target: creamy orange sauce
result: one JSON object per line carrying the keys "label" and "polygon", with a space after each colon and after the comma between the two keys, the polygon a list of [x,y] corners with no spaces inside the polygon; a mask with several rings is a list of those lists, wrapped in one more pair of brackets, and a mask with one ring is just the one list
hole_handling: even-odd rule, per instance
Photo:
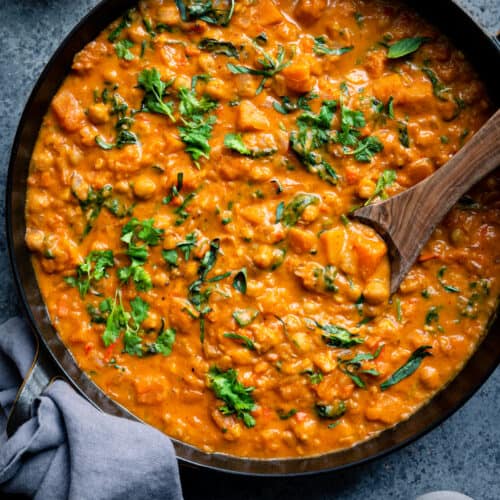
{"label": "creamy orange sauce", "polygon": [[[26,213],[26,240],[52,322],[82,369],[110,396],[146,422],[205,451],[264,458],[306,456],[349,447],[408,417],[454,376],[475,349],[497,302],[500,272],[499,177],[493,174],[451,211],[436,231],[396,295],[389,297],[389,263],[384,243],[373,231],[345,217],[354,207],[396,194],[424,179],[447,161],[492,114],[483,86],[461,53],[433,27],[405,7],[393,2],[344,0],[238,1],[227,27],[199,20],[182,21],[175,2],[164,0],[143,1],[77,54],[71,71],[52,102],[43,123],[31,162]],[[228,410],[214,388],[213,367],[223,374],[232,368],[253,402],[245,420],[240,413]],[[131,244],[147,250],[136,276],[124,226],[134,217],[139,221],[153,219],[158,241],[134,235]],[[138,299],[147,305],[144,319],[127,321],[139,344],[126,340],[124,323],[109,340],[110,304],[129,312]],[[194,146],[185,135],[194,114],[185,108],[187,97],[207,105],[197,119],[209,129],[201,157],[185,149]],[[83,265],[93,251],[112,251],[111,262],[83,288],[87,274]],[[419,347],[429,353],[411,374],[383,391],[384,385]],[[390,47],[403,39],[425,37],[413,53],[389,59]],[[140,77],[155,68],[165,86],[165,95],[153,97]],[[212,53],[204,38],[230,42]],[[242,153],[228,147],[228,136],[238,143]],[[363,352],[366,356],[357,364],[345,363]],[[154,347],[163,333],[167,350]]]}

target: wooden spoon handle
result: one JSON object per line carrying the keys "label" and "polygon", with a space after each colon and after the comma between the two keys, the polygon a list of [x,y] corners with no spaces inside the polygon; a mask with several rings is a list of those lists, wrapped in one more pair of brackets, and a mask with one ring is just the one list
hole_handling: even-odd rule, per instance
{"label": "wooden spoon handle", "polygon": [[465,193],[480,180],[500,165],[500,109],[490,119],[450,161],[426,179],[409,189],[385,201],[360,208],[353,213],[354,217],[372,226],[386,238],[393,257],[391,267],[391,291],[394,292],[415,261],[437,225],[459,199]]}

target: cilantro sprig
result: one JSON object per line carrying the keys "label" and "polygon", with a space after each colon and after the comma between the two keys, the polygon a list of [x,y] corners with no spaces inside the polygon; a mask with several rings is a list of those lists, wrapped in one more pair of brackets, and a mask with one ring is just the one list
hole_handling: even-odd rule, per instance
{"label": "cilantro sprig", "polygon": [[107,269],[114,266],[114,259],[113,252],[109,250],[96,251],[91,252],[85,259],[83,263],[79,264],[76,269],[76,276],[69,276],[64,278],[64,281],[69,285],[78,289],[81,297],[84,298],[94,284],[108,276]]}
{"label": "cilantro sprig", "polygon": [[334,48],[328,46],[328,38],[324,35],[320,35],[322,36],[315,37],[314,40],[313,50],[315,54],[321,56],[330,55],[339,56],[344,54],[353,50],[354,46],[347,46]]}
{"label": "cilantro sprig", "polygon": [[[126,253],[129,257],[131,261],[130,266],[120,268],[118,271],[118,276],[121,281],[126,284],[131,278],[135,286],[138,291],[149,291],[152,287],[152,282],[151,277],[147,271],[143,267],[149,255],[148,247],[158,245],[158,244],[163,235],[163,230],[154,227],[154,219],[150,219],[141,221],[134,217],[122,228],[122,232],[121,241],[127,244],[128,247]],[[144,244],[138,244],[141,240]]]}
{"label": "cilantro sprig", "polygon": [[317,327],[323,330],[322,336],[324,341],[329,345],[334,347],[338,347],[347,348],[363,343],[364,339],[355,334],[351,333],[346,329],[337,325],[327,324],[322,325],[316,322],[315,322]]}
{"label": "cilantro sprig", "polygon": [[293,56],[293,53],[287,60],[285,50],[282,44],[278,46],[275,57],[264,50],[256,44],[254,44],[255,49],[262,55],[262,58],[257,59],[257,61],[261,67],[256,69],[248,66],[235,65],[229,62],[227,66],[231,73],[236,74],[249,74],[263,77],[256,91],[256,95],[259,95],[262,91],[266,82],[291,64]]}
{"label": "cilantro sprig", "polygon": [[322,147],[329,143],[332,140],[330,132],[331,125],[337,106],[337,102],[332,100],[322,102],[319,114],[316,114],[311,111],[307,111],[300,115],[297,119],[298,130],[291,133],[290,138],[290,144],[293,151],[307,170],[318,175],[322,179],[332,184],[336,184],[338,180],[338,176],[333,168],[322,156],[318,151]]}
{"label": "cilantro sprig", "polygon": [[238,152],[240,155],[249,157],[250,158],[260,158],[273,155],[277,152],[276,148],[255,149],[251,149],[244,143],[242,135],[238,134],[231,133],[225,135],[224,142],[225,147],[234,151]]}
{"label": "cilantro sprig", "polygon": [[219,411],[225,415],[230,415],[235,414],[238,418],[242,419],[245,425],[250,428],[255,426],[255,419],[250,413],[257,408],[255,402],[251,394],[255,388],[245,386],[238,381],[236,369],[229,369],[225,372],[214,366],[210,368],[208,375],[209,385],[217,398],[222,400],[226,405],[219,407]]}
{"label": "cilantro sprig", "polygon": [[168,116],[172,121],[176,121],[173,112],[173,103],[164,101],[164,98],[167,94],[167,88],[171,86],[174,81],[165,82],[161,79],[161,75],[157,68],[153,68],[151,69],[145,69],[139,74],[138,81],[139,87],[144,90],[145,94],[142,103],[142,111],[147,112],[161,114]]}

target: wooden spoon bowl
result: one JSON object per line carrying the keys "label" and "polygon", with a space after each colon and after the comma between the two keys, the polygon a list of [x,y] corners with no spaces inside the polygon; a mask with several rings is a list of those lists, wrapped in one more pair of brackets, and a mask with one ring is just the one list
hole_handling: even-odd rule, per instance
{"label": "wooden spoon bowl", "polygon": [[453,158],[429,177],[407,190],[387,200],[359,208],[353,212],[351,216],[372,227],[384,238],[388,246],[391,263],[391,294],[395,293],[437,225],[450,210],[455,203],[474,185],[500,165],[500,109],[489,120]]}

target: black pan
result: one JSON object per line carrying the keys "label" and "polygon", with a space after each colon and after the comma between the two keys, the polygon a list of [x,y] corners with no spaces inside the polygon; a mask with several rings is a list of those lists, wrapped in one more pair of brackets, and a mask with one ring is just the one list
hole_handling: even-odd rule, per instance
{"label": "black pan", "polygon": [[[127,8],[135,4],[136,0],[103,0],[80,23],[63,42],[46,67],[35,86],[22,116],[13,147],[8,176],[6,199],[7,228],[10,259],[18,291],[27,318],[39,342],[39,355],[20,393],[8,427],[10,435],[29,415],[30,403],[49,382],[51,378],[58,375],[67,378],[81,394],[97,407],[108,413],[132,419],[138,419],[105,395],[80,369],[52,326],[35,278],[29,252],[24,243],[25,225],[24,211],[29,162],[43,117],[53,96],[69,71],[74,54],[79,51]],[[491,320],[488,333],[466,365],[450,384],[407,420],[373,438],[350,449],[308,458],[264,460],[239,458],[222,454],[207,454],[194,447],[173,439],[177,455],[181,463],[241,474],[258,475],[297,475],[340,469],[367,461],[395,450],[416,439],[432,429],[449,416],[468,400],[494,370],[500,361],[500,320]],[[496,40],[490,37],[451,0],[442,0],[438,2],[409,2],[423,15],[450,37],[474,65],[486,85],[496,107],[500,107],[500,95],[498,88],[500,65],[500,46]]]}

